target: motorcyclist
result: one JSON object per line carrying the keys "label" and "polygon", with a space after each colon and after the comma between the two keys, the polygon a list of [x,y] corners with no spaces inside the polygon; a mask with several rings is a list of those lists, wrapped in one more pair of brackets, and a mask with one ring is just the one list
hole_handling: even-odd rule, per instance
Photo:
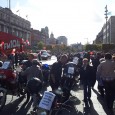
{"label": "motorcyclist", "polygon": [[29,67],[32,66],[32,60],[35,58],[33,54],[31,53],[29,54],[28,55],[28,59],[25,63],[24,61],[23,68],[21,69],[25,70]]}
{"label": "motorcyclist", "polygon": [[[32,66],[27,68],[27,69],[20,74],[23,76],[27,76],[27,84],[29,81],[30,80],[34,78],[39,78],[41,81],[42,83],[43,79],[42,70],[41,69],[39,65],[38,67],[39,63],[37,59],[33,59],[32,62]],[[25,103],[27,103],[29,101],[30,95],[29,91],[27,89],[27,99]]]}
{"label": "motorcyclist", "polygon": [[[23,63],[22,64],[22,68],[21,66],[23,72],[24,71],[27,69],[27,68],[32,66],[32,60],[34,59],[34,55],[31,53],[29,53],[28,56],[28,60]],[[19,75],[19,80],[21,83],[25,83],[26,85],[27,81],[27,76],[23,76],[20,72]]]}
{"label": "motorcyclist", "polygon": [[53,64],[51,68],[50,75],[50,83],[52,90],[54,90],[58,88],[60,84],[61,79],[62,71],[63,66],[67,63],[68,57],[65,53],[63,56],[62,54],[60,58],[57,62],[53,63]]}

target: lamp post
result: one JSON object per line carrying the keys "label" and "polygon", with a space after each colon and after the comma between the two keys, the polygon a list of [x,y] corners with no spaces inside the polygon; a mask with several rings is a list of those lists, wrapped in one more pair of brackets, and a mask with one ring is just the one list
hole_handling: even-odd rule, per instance
{"label": "lamp post", "polygon": [[107,35],[107,24],[108,16],[108,12],[107,5],[106,5],[105,9],[105,13],[104,16],[105,14],[106,24],[106,42],[108,45],[109,41]]}

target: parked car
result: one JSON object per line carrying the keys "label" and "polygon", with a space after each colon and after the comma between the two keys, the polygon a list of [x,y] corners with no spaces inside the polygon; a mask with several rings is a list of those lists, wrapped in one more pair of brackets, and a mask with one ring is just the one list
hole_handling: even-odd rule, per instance
{"label": "parked car", "polygon": [[51,59],[51,55],[49,53],[45,52],[44,51],[41,55],[42,60],[44,60]]}

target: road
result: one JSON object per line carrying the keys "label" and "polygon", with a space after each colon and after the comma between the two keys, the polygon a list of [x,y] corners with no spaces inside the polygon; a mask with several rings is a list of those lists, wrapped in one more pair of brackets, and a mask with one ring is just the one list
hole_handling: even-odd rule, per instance
{"label": "road", "polygon": [[51,59],[47,60],[42,60],[42,64],[45,64],[48,63],[46,64],[51,65],[58,60],[57,59],[55,56],[52,56]]}
{"label": "road", "polygon": [[[23,102],[24,103],[26,98],[25,97],[21,97],[13,96],[13,99],[11,95],[7,95],[7,99],[6,104],[2,111],[1,110],[0,115],[29,115],[29,114],[32,109],[32,101],[30,100],[28,104],[25,106],[23,106]],[[74,91],[72,91],[73,95],[77,97],[77,96],[79,97],[80,94],[80,96],[80,98],[77,103],[72,106],[75,107],[76,110],[76,108],[79,109],[82,113],[83,109],[81,101],[82,99],[81,91],[83,91],[79,89],[79,92],[77,89],[77,93]],[[53,56],[52,55],[51,60],[44,60],[43,59],[42,64],[44,64],[46,63],[50,65],[58,60],[55,58],[57,57]],[[46,88],[48,89],[46,90],[51,90],[50,86]],[[74,114],[76,115],[76,113]]]}

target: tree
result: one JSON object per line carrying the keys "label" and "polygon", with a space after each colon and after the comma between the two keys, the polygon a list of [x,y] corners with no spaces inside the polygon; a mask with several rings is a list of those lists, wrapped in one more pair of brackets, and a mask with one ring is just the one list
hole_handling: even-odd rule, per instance
{"label": "tree", "polygon": [[102,49],[104,52],[108,52],[115,49],[115,44],[102,44]]}
{"label": "tree", "polygon": [[44,45],[45,44],[41,41],[37,43],[39,44],[37,45],[39,50],[43,49]]}
{"label": "tree", "polygon": [[94,50],[99,51],[103,49],[101,49],[102,45],[98,44],[88,44],[84,46],[86,47],[84,49],[87,51],[92,51]]}

